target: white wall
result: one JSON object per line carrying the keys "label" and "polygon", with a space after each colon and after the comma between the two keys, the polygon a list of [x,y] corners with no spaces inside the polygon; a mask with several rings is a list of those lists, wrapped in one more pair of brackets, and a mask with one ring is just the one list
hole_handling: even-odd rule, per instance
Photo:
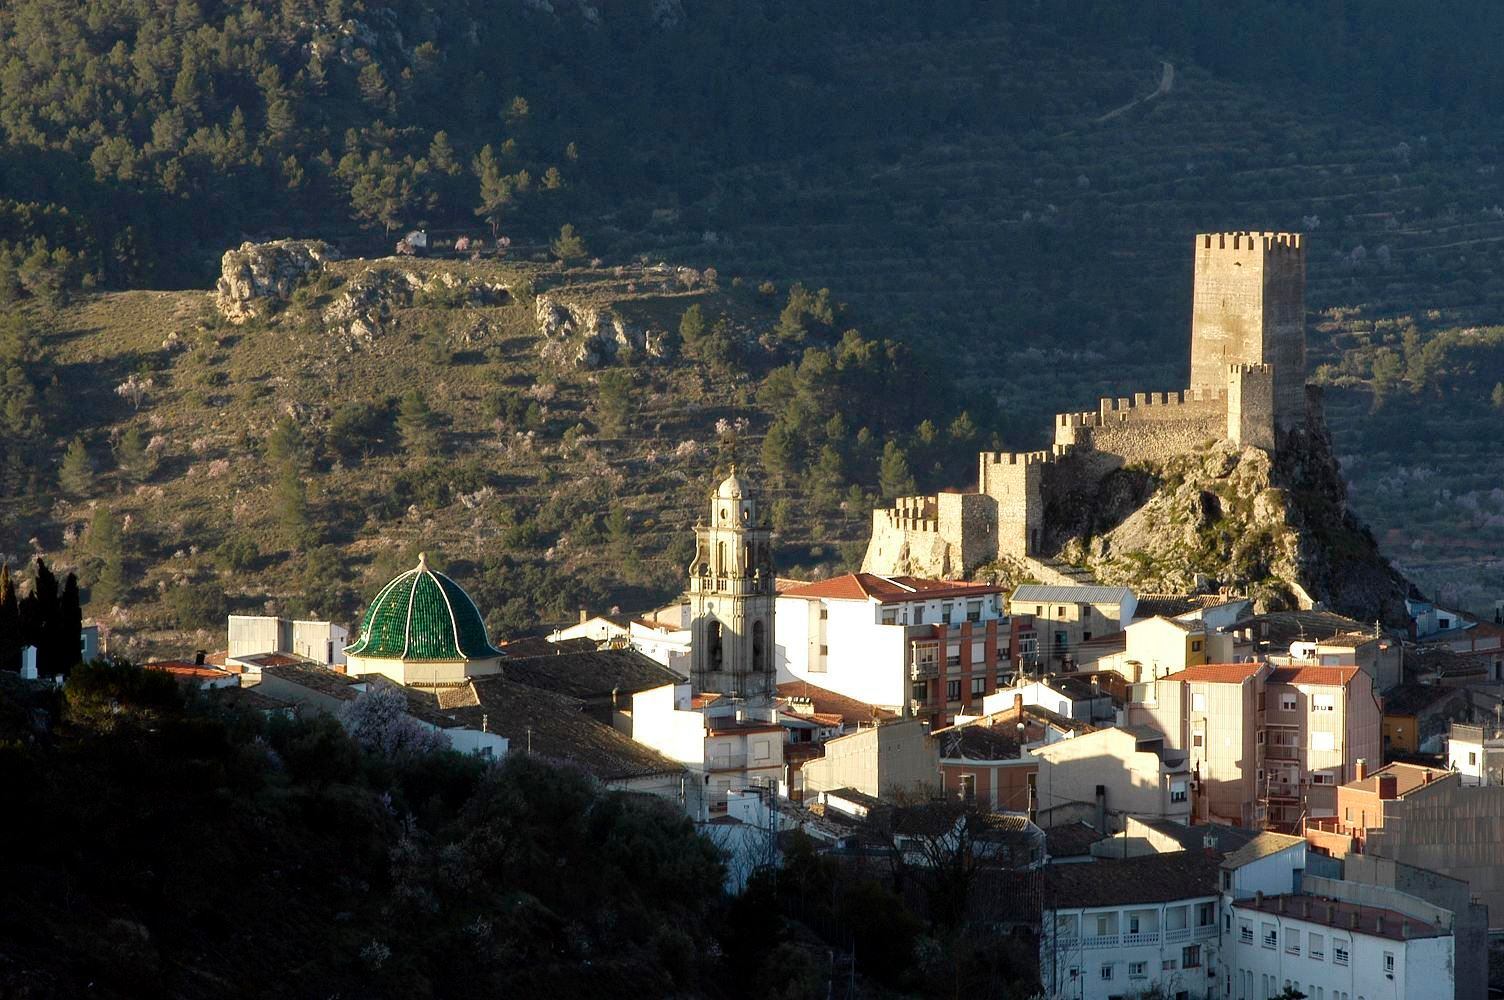
{"label": "white wall", "polygon": [[[1215,896],[1209,895],[1166,903],[1044,911],[1040,947],[1040,973],[1045,995],[1053,1000],[1107,1000],[1111,997],[1135,996],[1159,983],[1169,997],[1184,989],[1197,998],[1208,995],[1205,990],[1219,981],[1206,973],[1219,967],[1218,909]],[[1182,967],[1185,947],[1200,946],[1199,965],[1187,970]],[[1168,927],[1168,910],[1184,910],[1186,928],[1172,931]],[[1197,926],[1199,906],[1210,905],[1212,922]],[[1107,936],[1097,934],[1097,916],[1106,917],[1112,930]],[[1129,934],[1130,916],[1139,916],[1138,934]],[[1129,969],[1133,963],[1143,963],[1142,976],[1132,977]],[[1110,978],[1103,978],[1103,966],[1110,966]],[[1078,972],[1073,979],[1070,974],[1072,967]]]}
{"label": "white wall", "polygon": [[633,648],[686,678],[690,675],[691,632],[687,629],[661,630],[632,621],[629,627],[630,643]]}
{"label": "white wall", "polygon": [[811,645],[816,629],[819,601],[800,598],[778,597],[775,602],[777,679],[779,683],[808,679]]}
{"label": "white wall", "polygon": [[292,653],[328,665],[343,665],[347,663],[343,648],[350,643],[347,628],[327,622],[309,621],[293,621],[292,626]]}
{"label": "white wall", "polygon": [[[1456,993],[1453,966],[1454,937],[1450,936],[1397,940],[1354,932],[1349,928],[1335,928],[1289,915],[1232,908],[1232,929],[1223,932],[1223,964],[1231,979],[1231,998],[1261,1000],[1280,991],[1288,981],[1314,1000],[1319,988],[1326,1000],[1340,1000],[1344,992],[1352,1000],[1388,1000],[1395,997],[1451,998]],[[1286,930],[1299,932],[1299,955],[1286,949]],[[1274,948],[1263,947],[1265,925],[1273,925],[1278,937]],[[1335,964],[1336,945],[1346,944],[1350,960],[1346,966]],[[1311,934],[1322,937],[1322,957],[1314,959],[1310,953]],[[1384,953],[1394,955],[1394,974],[1391,980],[1385,972]],[[1242,940],[1242,923],[1252,924],[1253,942]]]}
{"label": "white wall", "polygon": [[283,621],[275,617],[230,615],[228,619],[228,657],[235,657],[282,651],[280,647]]}
{"label": "white wall", "polygon": [[1485,759],[1484,749],[1481,743],[1463,741],[1451,736],[1447,739],[1448,755],[1448,768],[1460,774],[1460,784],[1464,786],[1477,786],[1486,784]]}
{"label": "white wall", "polygon": [[503,736],[494,732],[484,732],[466,727],[459,727],[442,730],[449,739],[452,748],[460,753],[475,754],[498,760],[507,754],[510,742]]}
{"label": "white wall", "polygon": [[[906,630],[903,624],[884,625],[879,622],[881,605],[868,601],[779,598],[777,604],[777,638],[780,649],[778,681],[804,681],[870,704],[897,709],[906,704]],[[820,656],[820,646],[825,645],[828,655]],[[826,610],[828,617],[821,621],[819,613]]]}
{"label": "white wall", "polygon": [[1072,700],[1039,681],[1033,681],[1024,685],[998,691],[984,697],[981,714],[985,715],[1012,709],[1014,702],[1014,695],[1022,693],[1025,705],[1042,707],[1068,718],[1072,717]]}
{"label": "white wall", "polygon": [[1302,842],[1244,865],[1233,872],[1232,895],[1235,899],[1247,898],[1260,891],[1267,895],[1287,894],[1294,891],[1293,876],[1294,870],[1306,868],[1306,843]]}
{"label": "white wall", "polygon": [[704,765],[707,750],[705,720],[701,713],[677,710],[676,705],[683,702],[676,697],[676,689],[686,689],[690,686],[669,684],[634,694],[632,698],[632,723],[631,738],[655,749],[672,759],[697,767]]}

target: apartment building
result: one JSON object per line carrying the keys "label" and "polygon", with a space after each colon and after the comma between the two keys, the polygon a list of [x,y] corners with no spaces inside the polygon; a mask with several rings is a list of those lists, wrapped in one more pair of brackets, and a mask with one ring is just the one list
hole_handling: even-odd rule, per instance
{"label": "apartment building", "polygon": [[1029,615],[1034,618],[1039,638],[1040,663],[1047,669],[1056,670],[1075,663],[1078,648],[1082,642],[1118,631],[1133,620],[1137,602],[1133,592],[1128,587],[1091,585],[1048,585],[1026,584],[1017,588],[1008,600],[1008,613],[1015,616]]}
{"label": "apartment building", "polygon": [[1168,745],[1187,750],[1198,785],[1197,817],[1242,825],[1294,829],[1302,815],[1316,817],[1335,815],[1337,786],[1352,778],[1357,759],[1378,760],[1381,749],[1381,712],[1368,674],[1356,666],[1303,666],[1275,667],[1265,663],[1203,664],[1130,689],[1129,722],[1140,722],[1165,733]]}
{"label": "apartment building", "polygon": [[1002,588],[990,585],[857,573],[781,589],[776,601],[778,681],[804,681],[872,705],[925,719],[937,727],[953,723],[957,715],[977,714],[983,698],[1012,673],[1019,658],[1031,655],[1036,643],[1029,619],[1004,615]]}
{"label": "apartment building", "polygon": [[1274,612],[1242,617],[1229,630],[1236,638],[1236,658],[1268,659],[1279,665],[1310,663],[1326,666],[1357,666],[1368,674],[1376,691],[1385,691],[1401,682],[1401,643],[1385,633],[1374,623],[1365,624],[1329,611],[1306,610]]}
{"label": "apartment building", "polygon": [[975,804],[989,810],[1034,813],[1039,760],[1031,753],[1034,748],[1093,731],[1091,725],[1039,706],[1025,703],[1021,694],[1015,694],[1011,706],[966,723],[931,732],[930,740],[937,747],[941,789],[946,798]]}
{"label": "apartment building", "polygon": [[1038,762],[1036,812],[1040,826],[1047,828],[1084,820],[1103,833],[1120,830],[1127,816],[1189,822],[1191,814],[1190,790],[1192,777],[1185,752],[1168,747],[1163,733],[1144,727],[1116,727],[1075,734],[1070,738],[1031,747],[1030,753]]}

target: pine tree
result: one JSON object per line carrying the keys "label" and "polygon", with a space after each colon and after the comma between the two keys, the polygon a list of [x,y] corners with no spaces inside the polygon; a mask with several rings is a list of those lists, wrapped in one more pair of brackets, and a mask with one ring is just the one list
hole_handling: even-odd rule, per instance
{"label": "pine tree", "polygon": [[86,539],[88,553],[93,565],[94,579],[90,589],[90,604],[98,607],[106,607],[120,600],[126,594],[125,558],[125,546],[119,523],[107,508],[101,506],[95,511]]}
{"label": "pine tree", "polygon": [[688,307],[683,314],[679,326],[679,334],[684,353],[692,357],[697,356],[698,349],[706,331],[706,326],[701,306],[697,303]]}
{"label": "pine tree", "polygon": [[123,473],[130,479],[137,482],[143,481],[149,477],[151,470],[147,436],[139,427],[132,425],[122,436],[117,446],[117,460]]}
{"label": "pine tree", "polygon": [[912,495],[915,491],[915,484],[905,452],[895,441],[889,440],[884,447],[879,470],[879,485],[883,496],[890,498]]}
{"label": "pine tree", "polygon": [[630,374],[620,369],[602,373],[597,384],[596,414],[598,427],[603,435],[610,437],[620,437],[630,422],[633,413],[632,382]]}
{"label": "pine tree", "polygon": [[405,451],[412,457],[421,457],[429,455],[437,449],[438,441],[437,418],[418,389],[412,389],[401,398],[398,417],[398,428]]}
{"label": "pine tree", "polygon": [[0,669],[11,670],[18,670],[20,666],[21,630],[19,607],[15,586],[8,565],[0,565]]}
{"label": "pine tree", "polygon": [[554,256],[564,263],[569,264],[580,260],[586,257],[588,252],[582,238],[577,234],[574,225],[565,223],[561,228],[558,238],[553,241],[551,248]]}
{"label": "pine tree", "polygon": [[503,215],[512,203],[514,195],[513,179],[504,173],[490,144],[482,147],[472,163],[472,169],[477,179],[479,190],[479,203],[474,211],[475,215],[485,220],[490,226],[493,238],[498,235]]}
{"label": "pine tree", "polygon": [[781,482],[785,482],[798,471],[800,444],[795,433],[783,420],[778,420],[771,425],[764,439],[761,455],[763,466],[771,473],[778,477]]}
{"label": "pine tree", "polygon": [[302,468],[305,452],[305,444],[302,432],[296,421],[289,415],[284,415],[278,422],[266,440],[265,453],[267,460],[279,466],[290,466],[294,468]]}
{"label": "pine tree", "polygon": [[86,447],[81,438],[75,437],[70,444],[64,456],[59,476],[60,483],[64,491],[75,496],[83,496],[88,494],[92,488],[94,480],[94,468]]}
{"label": "pine tree", "polygon": [[305,549],[311,542],[314,534],[308,504],[306,484],[296,468],[285,467],[274,488],[274,508],[285,543],[293,550]]}

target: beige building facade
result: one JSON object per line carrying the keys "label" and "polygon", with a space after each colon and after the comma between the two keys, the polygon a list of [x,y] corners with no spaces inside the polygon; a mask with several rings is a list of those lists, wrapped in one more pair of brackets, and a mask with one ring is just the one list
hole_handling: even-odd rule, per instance
{"label": "beige building facade", "polygon": [[1038,760],[1037,786],[1037,823],[1045,828],[1084,820],[1105,833],[1121,830],[1127,816],[1189,822],[1191,814],[1190,793],[1191,775],[1185,754],[1167,746],[1163,734],[1141,727],[1103,729],[1031,748],[1032,755]]}
{"label": "beige building facade", "polygon": [[917,719],[905,719],[862,730],[826,741],[823,758],[810,760],[802,767],[806,794],[848,788],[874,797],[928,799],[940,789],[940,763],[937,745],[929,737],[929,724]]}

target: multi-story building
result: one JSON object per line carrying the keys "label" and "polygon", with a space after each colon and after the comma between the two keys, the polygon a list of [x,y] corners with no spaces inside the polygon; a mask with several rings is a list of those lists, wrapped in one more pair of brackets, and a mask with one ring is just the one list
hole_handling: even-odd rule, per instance
{"label": "multi-story building", "polygon": [[1164,734],[1141,726],[1101,729],[1031,747],[1030,753],[1038,762],[1036,813],[1040,826],[1048,828],[1084,819],[1103,833],[1120,829],[1126,816],[1188,822],[1191,814],[1190,789],[1192,777],[1185,752],[1167,747]]}
{"label": "multi-story building", "polygon": [[350,639],[345,627],[325,621],[292,620],[271,616],[229,615],[228,620],[228,639],[227,656],[232,659],[267,653],[286,653],[328,666],[343,667],[346,663],[345,647]]}
{"label": "multi-story building", "polygon": [[953,722],[957,714],[976,714],[981,702],[1034,646],[1028,620],[1004,616],[1002,589],[992,585],[857,573],[785,588],[776,597],[779,628],[778,668],[780,681],[805,681],[869,704],[924,718],[938,726]]}
{"label": "multi-story building", "polygon": [[1312,847],[1334,857],[1363,852],[1370,832],[1383,828],[1386,810],[1393,815],[1393,804],[1434,781],[1448,776],[1448,771],[1400,762],[1390,763],[1369,774],[1362,759],[1356,762],[1355,779],[1337,788],[1335,815],[1305,820],[1305,836]]}
{"label": "multi-story building", "polygon": [[1200,851],[1185,851],[1126,859],[1051,866],[1043,894],[1039,962],[1044,995],[1052,1000],[1105,1000],[1145,994],[1157,987],[1163,997],[1204,997],[1215,991],[1218,983],[1218,926],[1217,859]]}
{"label": "multi-story building", "polygon": [[1110,725],[1120,721],[1121,697],[1113,692],[1117,685],[1101,683],[1102,678],[1114,678],[1110,673],[1059,674],[1033,679],[1020,675],[1016,677],[1014,685],[986,696],[982,702],[981,711],[983,715],[1005,710],[1021,697],[1023,704],[1043,707],[1068,718],[1090,723]]}
{"label": "multi-story building", "polygon": [[1040,661],[1048,670],[1075,664],[1077,649],[1083,641],[1118,631],[1133,620],[1137,600],[1130,588],[1118,586],[1025,584],[1017,588],[1008,600],[1008,612],[1013,615],[1033,615],[1039,639]]}
{"label": "multi-story building", "polygon": [[[1226,972],[1224,983],[1229,999],[1263,1000],[1290,988],[1314,1000],[1374,1000],[1391,997],[1455,997],[1454,939],[1449,914],[1439,910],[1431,920],[1393,908],[1313,892],[1306,894],[1255,895],[1229,904],[1231,929],[1224,936],[1221,953]],[[1383,902],[1405,905],[1392,898],[1401,894],[1383,893]],[[1333,880],[1310,879],[1329,890]]]}
{"label": "multi-story building", "polygon": [[1358,666],[1368,674],[1376,691],[1385,691],[1401,682],[1401,643],[1383,632],[1376,623],[1365,624],[1330,611],[1306,610],[1272,612],[1242,617],[1227,630],[1236,639],[1233,659],[1268,659],[1276,664],[1311,663],[1327,666]]}
{"label": "multi-story building", "polygon": [[908,718],[849,733],[825,742],[823,756],[806,762],[802,769],[805,795],[846,788],[876,798],[922,801],[931,797],[938,790],[939,774],[938,746],[929,737],[929,723],[916,719]]}
{"label": "multi-story building", "polygon": [[941,790],[946,797],[990,810],[1035,813],[1039,760],[1031,752],[1033,748],[1092,731],[1092,725],[1023,701],[1023,694],[1014,693],[1012,705],[969,722],[931,732],[930,739],[938,748]]}
{"label": "multi-story building", "polygon": [[1240,825],[1294,828],[1301,816],[1332,816],[1336,807],[1335,787],[1352,778],[1357,759],[1378,760],[1381,746],[1381,714],[1369,675],[1358,667],[1295,666],[1278,668],[1262,663],[1197,665],[1150,683],[1134,686],[1128,714],[1130,722],[1142,722],[1165,734],[1168,746],[1187,750],[1198,785],[1197,818],[1222,820]]}
{"label": "multi-story building", "polygon": [[1504,733],[1496,724],[1470,725],[1454,722],[1449,727],[1447,743],[1448,769],[1459,774],[1462,786],[1493,786],[1504,785]]}

